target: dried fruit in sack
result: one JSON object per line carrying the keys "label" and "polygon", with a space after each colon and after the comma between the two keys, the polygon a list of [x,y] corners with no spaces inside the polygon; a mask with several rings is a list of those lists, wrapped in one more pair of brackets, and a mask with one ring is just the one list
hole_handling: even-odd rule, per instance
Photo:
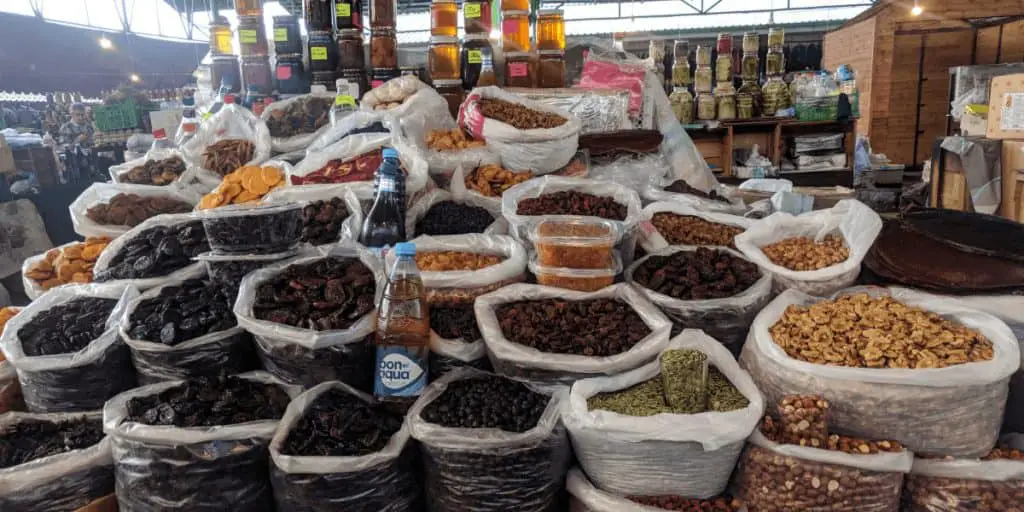
{"label": "dried fruit in sack", "polygon": [[415,258],[419,271],[446,271],[469,270],[478,270],[499,264],[503,259],[496,255],[484,254],[461,251],[436,251],[432,252],[417,252]]}
{"label": "dried fruit in sack", "polygon": [[284,173],[276,167],[244,166],[226,175],[220,185],[213,191],[205,195],[198,204],[198,209],[209,209],[230,204],[243,204],[257,202],[271,191],[284,186]]}
{"label": "dried fruit in sack", "polygon": [[319,200],[308,203],[303,207],[302,216],[303,223],[301,241],[315,245],[322,245],[336,242],[340,239],[342,222],[349,217],[350,213],[342,199],[336,197],[329,200]]}
{"label": "dried fruit in sack", "polygon": [[202,222],[210,247],[217,251],[232,253],[243,253],[264,255],[289,251],[300,241],[302,224],[302,209],[299,203],[281,203],[277,204],[226,207],[213,210],[203,216]]}
{"label": "dried fruit in sack", "polygon": [[504,337],[510,341],[545,352],[602,357],[616,355],[627,351],[651,332],[638,313],[627,303],[612,299],[599,299],[572,301],[557,299],[546,299],[506,303],[497,307],[495,313]]}
{"label": "dried fruit in sack", "polygon": [[45,310],[34,317],[17,331],[17,336],[21,343],[23,352],[29,357],[71,353],[81,350],[107,330],[107,321],[118,301],[114,299],[87,297],[69,301]]}
{"label": "dried fruit in sack", "polygon": [[653,215],[651,222],[661,235],[667,240],[670,245],[710,245],[734,247],[734,237],[744,231],[744,229],[734,226],[707,221],[699,217],[675,214],[668,212],[660,212]]}
{"label": "dried fruit in sack", "polygon": [[478,167],[464,178],[464,185],[468,190],[472,190],[489,197],[500,197],[507,190],[513,186],[531,179],[533,175],[531,171],[516,172],[507,170],[496,164],[489,164]]}
{"label": "dried fruit in sack", "polygon": [[154,395],[133,397],[127,403],[127,421],[145,424],[184,427],[203,427],[235,424],[261,420],[280,419],[290,400],[289,396],[277,385],[256,382],[236,377],[213,378],[201,377],[192,379]]}
{"label": "dried fruit in sack", "polygon": [[424,215],[415,225],[415,235],[432,235],[430,236],[482,233],[495,221],[494,217],[487,209],[480,207],[453,201],[441,201],[430,207]]}
{"label": "dried fruit in sack", "polygon": [[333,100],[329,98],[320,96],[304,96],[291,103],[285,108],[279,108],[270,110],[266,117],[266,124],[272,137],[289,137],[297,135],[314,133],[329,122],[329,116]]}
{"label": "dried fruit in sack", "polygon": [[255,146],[251,141],[243,139],[223,139],[206,147],[202,154],[203,167],[221,176],[226,176],[253,159],[255,151]]}
{"label": "dried fruit in sack", "polygon": [[149,218],[161,214],[187,213],[193,209],[192,205],[186,202],[166,197],[152,196],[142,196],[135,194],[119,193],[106,203],[96,205],[89,208],[86,213],[87,218],[98,224],[134,227]]}
{"label": "dried fruit in sack", "polygon": [[834,235],[826,235],[822,241],[818,242],[806,237],[795,237],[786,239],[761,247],[762,252],[774,263],[791,270],[808,271],[822,269],[846,261],[849,257],[849,250],[840,236]]}
{"label": "dried fruit in sack", "polygon": [[185,171],[187,166],[183,159],[178,156],[172,156],[164,159],[144,161],[143,165],[137,166],[126,172],[121,173],[118,177],[119,181],[126,183],[163,186],[171,183],[178,179]]}
{"label": "dried fruit in sack", "polygon": [[314,349],[309,349],[297,344],[279,341],[271,342],[257,338],[256,343],[263,366],[269,372],[283,381],[308,388],[324,382],[339,380],[361,391],[372,393],[375,358],[374,336],[372,333],[362,339],[350,343]]}
{"label": "dried fruit in sack", "polygon": [[700,247],[695,251],[680,251],[667,255],[651,255],[634,270],[633,279],[636,283],[664,295],[683,300],[698,300],[730,297],[743,292],[760,279],[760,270],[755,264],[724,251]]}
{"label": "dried fruit in sack", "polygon": [[618,221],[624,221],[627,216],[627,207],[616,202],[613,198],[573,191],[563,191],[544,194],[538,197],[523,199],[517,204],[517,214],[530,216],[547,215],[564,215],[593,216]]}
{"label": "dried fruit in sack", "polygon": [[627,499],[645,506],[675,511],[690,512],[736,512],[742,509],[743,501],[725,495],[709,499],[688,498],[680,496],[666,495],[668,496],[628,496]]}
{"label": "dried fruit in sack", "polygon": [[427,422],[451,428],[495,428],[510,432],[522,433],[536,427],[551,397],[530,390],[524,383],[496,376],[482,376],[450,382],[443,393],[423,409],[421,416]]}
{"label": "dried fruit in sack", "polygon": [[779,319],[769,330],[773,340],[790,357],[806,362],[836,366],[871,368],[941,368],[972,362],[991,360],[994,356],[993,343],[978,332],[961,324],[920,308],[906,305],[888,296],[874,298],[862,293],[818,302],[809,306],[790,305]]}
{"label": "dried fruit in sack", "polygon": [[461,339],[467,342],[471,342],[481,339],[481,335],[475,319],[475,314],[472,306],[438,307],[433,306],[429,308],[430,324],[431,329],[439,336],[446,339]]}
{"label": "dried fruit in sack", "polygon": [[112,240],[107,237],[88,237],[85,242],[73,244],[62,248],[52,249],[46,253],[43,259],[30,267],[25,276],[35,282],[44,290],[65,284],[75,283],[80,284],[93,282],[93,267],[100,254]]}
{"label": "dried fruit in sack", "polygon": [[145,300],[139,303],[131,314],[129,332],[133,338],[173,346],[181,342],[211,333],[226,330],[237,325],[228,290],[211,282],[198,279],[193,279],[176,286],[169,286],[162,289],[158,297]]}
{"label": "dried fruit in sack", "polygon": [[[377,149],[352,158],[346,159],[332,159],[319,169],[304,176],[292,176],[292,183],[296,185],[307,184],[320,184],[341,183],[361,181],[373,181],[375,173],[383,162],[382,149]],[[402,164],[401,168],[405,174],[409,173]]]}
{"label": "dried fruit in sack", "polygon": [[452,151],[475,148],[481,148],[486,146],[485,142],[475,140],[462,129],[454,129],[452,130],[431,130],[427,135],[425,141],[429,149],[440,151]]}
{"label": "dried fruit in sack", "polygon": [[783,397],[777,406],[778,419],[770,415],[764,417],[759,427],[762,434],[771,441],[780,444],[788,444],[837,451],[855,455],[869,455],[883,452],[896,453],[904,451],[904,447],[897,441],[889,440],[877,441],[829,433],[828,416],[829,403],[818,395],[789,395]]}
{"label": "dried fruit in sack", "polygon": [[137,279],[164,276],[192,264],[192,259],[204,252],[209,251],[209,246],[201,221],[197,220],[169,226],[158,226],[142,231],[125,243],[111,260],[108,266],[101,275],[96,275],[96,280],[100,282],[117,279]]}
{"label": "dried fruit in sack", "polygon": [[[917,474],[912,471],[906,478],[902,498],[902,512],[1007,512],[1020,510],[1024,499],[1024,480],[1012,477],[1004,479],[981,479],[946,477]],[[1024,461],[1024,453],[1013,449],[1011,454],[998,447],[981,459],[985,461],[1001,460]],[[915,458],[930,458],[920,455],[915,453]]]}
{"label": "dried fruit in sack", "polygon": [[704,192],[691,186],[684,180],[678,180],[665,187],[665,191],[669,192],[692,195],[707,199],[729,204],[729,200],[714,190],[708,192]]}
{"label": "dried fruit in sack", "polygon": [[477,103],[481,114],[485,117],[497,120],[522,130],[533,129],[548,129],[561,126],[567,122],[566,118],[553,113],[537,111],[520,104],[494,98],[482,98]]}
{"label": "dried fruit in sack", "polygon": [[332,389],[317,397],[285,439],[280,452],[286,455],[301,456],[360,456],[381,451],[393,435],[401,429],[403,418],[393,413],[390,409],[379,404],[371,404],[339,389]]}
{"label": "dried fruit in sack", "polygon": [[[21,308],[13,307],[2,307],[0,310],[0,335],[2,335],[4,330],[5,325],[19,312],[20,312]],[[1,351],[0,354],[0,361],[3,361],[5,359]]]}
{"label": "dried fruit in sack", "polygon": [[357,259],[351,258],[328,257],[311,263],[292,265],[276,276],[258,286],[252,312],[257,319],[320,331],[349,328],[365,315],[374,309],[376,285],[373,272]]}
{"label": "dried fruit in sack", "polygon": [[0,433],[0,469],[16,466],[48,456],[91,447],[101,441],[105,436],[103,431],[102,422],[99,418],[93,419],[82,418],[57,422],[27,419],[11,424]]}

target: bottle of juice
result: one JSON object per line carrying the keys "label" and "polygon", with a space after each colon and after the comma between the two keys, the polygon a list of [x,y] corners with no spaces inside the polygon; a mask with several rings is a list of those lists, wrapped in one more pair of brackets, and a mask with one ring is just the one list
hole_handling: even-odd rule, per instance
{"label": "bottle of juice", "polygon": [[378,310],[376,337],[376,368],[374,386],[375,395],[383,399],[398,399],[418,396],[426,385],[428,376],[428,359],[430,327],[424,288],[415,260],[416,246],[412,243],[398,243],[395,247],[396,260],[392,268]]}
{"label": "bottle of juice", "polygon": [[405,175],[401,169],[398,152],[392,148],[384,148],[382,152],[383,160],[375,176],[375,198],[363,224],[359,242],[368,248],[380,250],[406,240],[405,223]]}

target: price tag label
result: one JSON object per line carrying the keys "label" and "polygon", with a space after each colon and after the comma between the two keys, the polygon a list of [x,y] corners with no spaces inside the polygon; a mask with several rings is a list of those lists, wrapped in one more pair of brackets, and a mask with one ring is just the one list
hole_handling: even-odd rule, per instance
{"label": "price tag label", "polygon": [[376,88],[384,84],[384,80],[372,80],[371,83],[371,88]]}
{"label": "price tag label", "polygon": [[322,61],[328,60],[328,51],[327,47],[321,46],[311,46],[310,49],[310,56],[311,60]]}
{"label": "price tag label", "polygon": [[345,3],[337,3],[335,6],[336,13],[336,17],[341,18],[351,18],[351,4]]}
{"label": "price tag label", "polygon": [[483,61],[482,54],[482,50],[469,50],[467,53],[467,62],[471,64],[481,64]]}
{"label": "price tag label", "polygon": [[232,39],[231,34],[217,34],[217,42],[218,50],[229,54],[233,51],[232,48]]}
{"label": "price tag label", "polygon": [[464,18],[480,18],[482,13],[482,7],[480,3],[467,3],[463,5]]}
{"label": "price tag label", "polygon": [[509,72],[510,76],[515,77],[526,77],[528,74],[528,64],[524,62],[514,62],[509,64]]}
{"label": "price tag label", "polygon": [[276,71],[276,76],[278,80],[286,80],[290,79],[292,75],[292,69],[288,66],[279,66]]}
{"label": "price tag label", "polygon": [[243,30],[239,30],[239,38],[241,43],[246,44],[253,44],[257,43],[257,31],[250,29],[245,29]]}
{"label": "price tag label", "polygon": [[274,28],[274,42],[288,42],[288,30],[285,28]]}
{"label": "price tag label", "polygon": [[340,95],[335,98],[335,106],[342,106],[355,107],[356,105],[355,98],[349,95]]}

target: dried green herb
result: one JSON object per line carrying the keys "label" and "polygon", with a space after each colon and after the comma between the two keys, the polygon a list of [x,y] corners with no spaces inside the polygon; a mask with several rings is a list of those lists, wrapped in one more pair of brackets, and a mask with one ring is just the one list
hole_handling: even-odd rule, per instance
{"label": "dried green herb", "polygon": [[666,351],[660,356],[661,376],[665,391],[665,397],[668,404],[677,414],[695,414],[708,410],[708,357],[699,351],[688,349]]}
{"label": "dried green herb", "polygon": [[728,379],[724,374],[715,367],[711,367],[709,371],[708,385],[709,403],[709,410],[717,412],[728,412],[744,408],[749,405],[749,401]]}
{"label": "dried green herb", "polygon": [[620,391],[598,394],[588,399],[588,410],[595,410],[600,409],[632,416],[651,416],[661,413],[672,412],[665,400],[662,379],[654,378]]}

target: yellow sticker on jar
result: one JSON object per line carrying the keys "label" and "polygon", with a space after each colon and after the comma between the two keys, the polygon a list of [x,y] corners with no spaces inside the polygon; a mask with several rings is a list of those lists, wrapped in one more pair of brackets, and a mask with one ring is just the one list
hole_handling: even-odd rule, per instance
{"label": "yellow sticker on jar", "polygon": [[246,44],[253,44],[257,43],[257,31],[250,29],[239,30],[239,39],[241,43]]}
{"label": "yellow sticker on jar", "polygon": [[287,28],[274,28],[274,42],[288,42],[288,32]]}
{"label": "yellow sticker on jar", "polygon": [[356,105],[354,97],[347,95],[340,95],[335,98],[335,106],[346,106],[355,107]]}
{"label": "yellow sticker on jar", "polygon": [[341,18],[346,18],[351,17],[351,4],[345,3],[337,3],[335,7],[336,13],[336,17]]}
{"label": "yellow sticker on jar", "polygon": [[232,53],[232,37],[230,33],[225,34],[219,34],[216,36],[217,44],[217,49],[223,54],[228,54]]}
{"label": "yellow sticker on jar", "polygon": [[465,18],[480,18],[482,10],[480,3],[465,3],[463,9]]}
{"label": "yellow sticker on jar", "polygon": [[310,49],[310,56],[311,60],[320,61],[324,61],[328,60],[328,52],[327,47],[321,46],[311,46]]}
{"label": "yellow sticker on jar", "polygon": [[471,64],[478,64],[482,63],[483,59],[482,58],[482,54],[481,50],[469,50],[467,53],[467,62]]}

